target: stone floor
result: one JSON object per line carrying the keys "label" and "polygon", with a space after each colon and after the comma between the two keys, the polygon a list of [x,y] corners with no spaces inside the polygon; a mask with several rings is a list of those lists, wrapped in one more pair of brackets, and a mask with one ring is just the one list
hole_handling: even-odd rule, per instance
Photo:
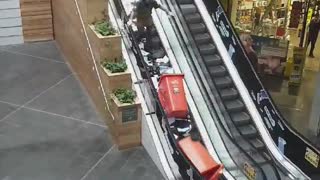
{"label": "stone floor", "polygon": [[[310,134],[309,129],[310,119],[313,101],[317,99],[315,96],[319,90],[320,82],[317,82],[317,76],[319,76],[320,64],[320,40],[318,39],[314,52],[315,58],[306,58],[305,66],[303,76],[303,80],[300,87],[296,88],[289,88],[287,80],[276,81],[272,81],[264,86],[270,89],[270,92],[279,109],[282,113],[285,118],[297,131],[306,137],[316,145],[320,150],[320,138]],[[298,45],[300,39],[293,36],[291,39],[291,45]],[[310,45],[307,52],[308,56]],[[289,50],[289,54],[293,52]]]}
{"label": "stone floor", "polygon": [[9,46],[0,46],[0,171],[0,180],[104,180],[146,179],[151,180],[163,179],[161,174],[143,147],[136,148],[124,151],[118,151],[116,146],[112,144],[108,129],[97,114],[92,103],[78,81],[75,75],[71,72],[54,42],[37,43]]}

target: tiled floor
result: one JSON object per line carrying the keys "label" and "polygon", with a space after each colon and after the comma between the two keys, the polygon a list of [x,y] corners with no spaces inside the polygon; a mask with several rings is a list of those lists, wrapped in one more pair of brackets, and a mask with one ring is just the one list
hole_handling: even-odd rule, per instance
{"label": "tiled floor", "polygon": [[[296,129],[302,134],[314,143],[320,149],[320,138],[311,136],[308,130],[312,106],[317,87],[320,83],[316,81],[320,66],[320,39],[318,39],[314,53],[316,57],[312,58],[307,57],[304,70],[302,85],[298,88],[289,88],[287,80],[277,82],[275,81],[269,81],[271,82],[265,86],[271,87],[272,91],[270,91],[273,97],[273,99],[276,103],[279,109],[288,122]],[[292,38],[291,44],[299,44],[299,38]],[[307,52],[307,56],[308,55],[310,47],[309,47]],[[275,88],[274,86],[279,86]]]}
{"label": "tiled floor", "polygon": [[54,42],[39,43],[0,47],[0,176],[0,180],[92,180],[159,179],[163,179],[161,174],[145,150],[141,147],[119,152],[112,143],[107,128],[98,116],[89,98],[69,69],[62,56],[57,49]]}
{"label": "tiled floor", "polygon": [[[304,73],[304,80],[299,88],[293,88],[288,86],[288,81],[286,80],[282,81],[279,86],[281,87],[277,90],[270,91],[274,101],[284,117],[292,126],[305,136],[308,137],[308,121],[310,118],[311,109],[312,107],[313,97],[315,93],[315,88],[317,83],[315,82],[317,73],[312,71],[306,70]],[[267,87],[270,85],[266,85]]]}

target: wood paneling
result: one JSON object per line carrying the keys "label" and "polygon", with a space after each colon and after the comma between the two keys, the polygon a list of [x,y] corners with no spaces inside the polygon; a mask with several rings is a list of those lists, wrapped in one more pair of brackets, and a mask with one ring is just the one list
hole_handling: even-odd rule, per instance
{"label": "wood paneling", "polygon": [[[53,0],[52,3],[55,38],[66,59],[82,84],[87,91],[101,116],[102,116],[109,128],[109,131],[112,135],[113,139],[120,149],[141,145],[141,106],[138,107],[138,122],[122,125],[113,120],[111,113],[107,109],[107,104],[103,96],[102,87],[99,82],[98,77],[92,56],[91,55],[88,42],[85,33],[90,31],[87,23],[87,16],[82,15],[84,26],[82,25],[76,4],[74,0]],[[87,15],[88,10],[86,6],[87,0],[78,0],[80,11]],[[114,106],[108,97],[108,104],[110,105],[110,109],[118,120],[119,118],[114,110]],[[97,68],[101,68],[99,62],[97,62]],[[92,41],[91,44],[95,44]]]}
{"label": "wood paneling", "polygon": [[24,40],[27,42],[37,41],[52,40],[53,38],[53,32],[52,15],[51,0],[20,0],[21,12],[22,19],[23,29]]}
{"label": "wood paneling", "polygon": [[106,19],[106,15],[108,15],[108,12],[106,7],[108,7],[107,4],[108,4],[108,0],[102,0],[104,1],[98,0],[87,0],[87,18],[87,23],[91,24],[92,23]]}
{"label": "wood paneling", "polygon": [[[74,0],[53,0],[52,7],[54,16],[53,21],[54,24],[55,38],[60,48],[65,56],[71,67],[89,94],[95,105],[99,113],[103,118],[108,126],[111,127],[112,123],[112,119],[111,116],[106,109],[106,105],[94,65],[93,60],[90,54],[89,48],[79,16],[76,7]],[[110,128],[111,132],[114,129]]]}

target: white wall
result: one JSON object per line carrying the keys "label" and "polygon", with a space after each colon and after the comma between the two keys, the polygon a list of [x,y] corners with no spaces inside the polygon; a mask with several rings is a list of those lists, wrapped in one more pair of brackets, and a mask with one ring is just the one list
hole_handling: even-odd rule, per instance
{"label": "white wall", "polygon": [[0,0],[0,45],[19,44],[24,42],[23,38],[22,23],[20,9],[20,4],[19,0]]}

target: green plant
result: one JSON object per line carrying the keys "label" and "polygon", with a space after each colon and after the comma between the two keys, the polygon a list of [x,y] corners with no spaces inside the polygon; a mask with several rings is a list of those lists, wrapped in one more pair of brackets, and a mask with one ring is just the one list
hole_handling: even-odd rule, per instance
{"label": "green plant", "polygon": [[116,31],[113,27],[110,22],[104,21],[99,22],[95,23],[95,31],[99,33],[104,36],[108,36],[117,34],[116,33]]}
{"label": "green plant", "polygon": [[112,73],[116,73],[125,72],[127,70],[127,66],[126,63],[122,62],[118,63],[114,63],[105,61],[103,63],[102,61],[102,66],[107,69]]}
{"label": "green plant", "polygon": [[133,90],[121,88],[120,88],[118,89],[117,89],[113,92],[118,100],[121,102],[119,103],[128,103],[133,104],[134,102],[134,100],[136,96]]}

